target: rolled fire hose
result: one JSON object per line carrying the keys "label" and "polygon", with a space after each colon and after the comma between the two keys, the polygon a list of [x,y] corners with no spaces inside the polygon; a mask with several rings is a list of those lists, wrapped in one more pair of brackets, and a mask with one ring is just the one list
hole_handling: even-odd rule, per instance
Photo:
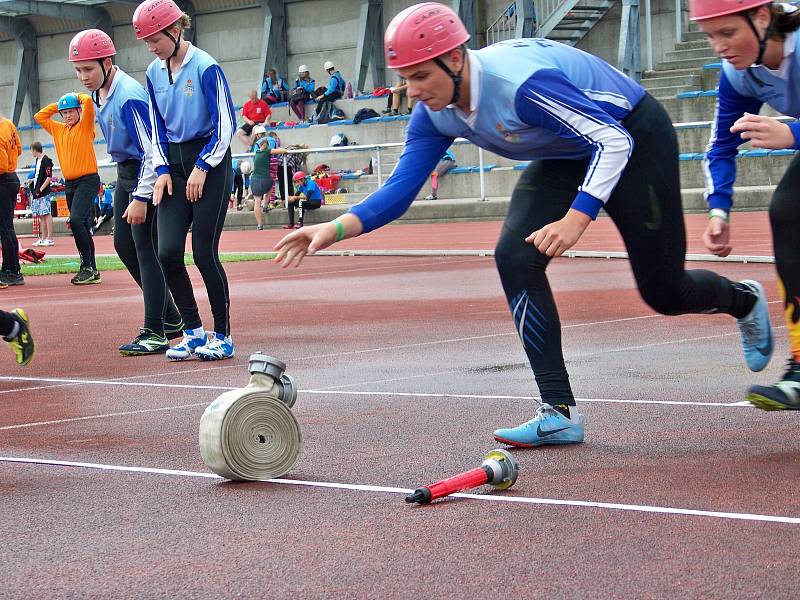
{"label": "rolled fire hose", "polygon": [[291,470],[298,460],[302,447],[302,436],[300,427],[290,408],[296,399],[297,387],[294,379],[284,373],[285,364],[278,359],[258,353],[251,355],[249,367],[251,378],[246,387],[225,392],[207,407],[200,420],[199,439],[200,453],[205,463],[214,473],[230,480],[245,481],[262,481],[282,476]]}

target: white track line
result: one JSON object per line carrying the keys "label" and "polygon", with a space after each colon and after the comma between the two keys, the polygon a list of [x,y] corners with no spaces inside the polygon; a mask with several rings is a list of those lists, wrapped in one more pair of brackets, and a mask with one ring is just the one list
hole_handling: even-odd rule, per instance
{"label": "white track line", "polygon": [[[521,496],[483,495],[464,493],[455,493],[452,497],[479,501],[564,506],[662,514],[706,517],[722,519],[780,523],[800,525],[800,518],[774,515],[714,511],[656,506],[529,497]],[[216,474],[179,470],[114,465],[18,457],[0,457],[0,462],[83,468],[110,471],[214,479],[223,479]],[[370,485],[284,479],[272,479],[265,483],[269,483],[366,492],[400,494],[410,494],[413,490],[404,488]]]}
{"label": "white track line", "polygon": [[[529,396],[461,394],[445,393],[421,393],[386,391],[359,391],[349,390],[310,389],[299,390],[299,394],[321,395],[360,396],[453,399],[496,400],[509,400],[540,401],[541,397]],[[209,402],[106,413],[43,421],[0,426],[0,431],[22,429],[75,422],[135,415],[208,406]],[[728,402],[714,402],[626,399],[594,398],[576,398],[577,403],[598,403],[714,407],[730,408],[735,407],[754,408],[747,401]],[[131,386],[184,389],[193,390],[203,389],[227,391],[237,388],[218,386],[196,386],[177,384],[134,383],[110,381],[82,380],[78,383],[86,384]]]}

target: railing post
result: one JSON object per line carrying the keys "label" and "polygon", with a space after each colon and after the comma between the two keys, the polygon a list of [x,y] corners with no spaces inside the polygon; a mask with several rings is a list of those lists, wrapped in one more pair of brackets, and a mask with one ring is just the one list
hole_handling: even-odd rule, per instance
{"label": "railing post", "polygon": [[288,190],[288,165],[287,156],[289,155],[283,154],[283,169],[284,189],[282,194],[284,201],[287,205],[288,209],[288,199],[287,201],[289,195]]}
{"label": "railing post", "polygon": [[646,16],[647,53],[647,71],[653,71],[653,52],[652,29],[652,23],[651,0],[645,0]]}
{"label": "railing post", "polygon": [[682,8],[682,4],[681,0],[675,0],[676,27],[676,43],[682,43],[682,16],[681,12]]}
{"label": "railing post", "polygon": [[479,161],[479,170],[480,192],[480,201],[486,201],[485,186],[484,161],[484,156],[482,147],[478,147]]}
{"label": "railing post", "polygon": [[382,186],[383,181],[382,174],[381,146],[377,146],[376,149],[377,151],[376,166],[378,181],[378,187]]}

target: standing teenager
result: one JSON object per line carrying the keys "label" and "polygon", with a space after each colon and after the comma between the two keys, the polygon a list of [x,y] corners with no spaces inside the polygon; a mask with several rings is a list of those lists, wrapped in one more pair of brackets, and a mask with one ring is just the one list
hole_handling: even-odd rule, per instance
{"label": "standing teenager", "polygon": [[98,120],[108,146],[108,152],[118,169],[113,199],[114,239],[115,250],[130,274],[142,290],[144,302],[144,320],[137,336],[131,342],[119,346],[120,354],[130,356],[163,353],[169,348],[168,337],[178,337],[183,329],[182,320],[169,293],[157,251],[156,208],[151,201],[155,176],[152,165],[151,129],[147,94],[138,82],[112,63],[116,52],[113,42],[107,34],[97,28],[79,32],[70,42],[68,53],[78,79],[92,94],[98,107]]}
{"label": "standing teenager", "polygon": [[[710,252],[725,257],[732,251],[732,233],[728,215],[732,207],[738,145],[748,141],[756,148],[800,150],[800,122],[784,123],[770,117],[757,115],[764,104],[790,117],[800,118],[800,10],[787,4],[767,2],[763,0],[691,0],[691,17],[705,33],[713,50],[723,59],[714,122],[704,165],[709,221],[703,239]],[[746,398],[754,405],[765,410],[800,409],[800,236],[800,156],[795,155],[777,186],[770,203],[769,214],[773,238],[775,262],[789,336],[790,354],[786,371],[780,381],[771,386],[752,386]]]}
{"label": "standing teenager", "polygon": [[[204,360],[218,360],[234,357],[234,347],[230,329],[228,280],[219,258],[219,242],[224,224],[232,182],[231,142],[235,126],[235,113],[228,85],[219,64],[208,54],[182,38],[191,21],[172,0],[146,0],[134,11],[133,24],[136,35],[157,58],[148,66],[146,73],[153,137],[153,163],[157,175],[152,200],[158,207],[158,242],[159,254],[170,290],[185,323],[183,340],[166,352],[169,360],[185,360],[196,356]],[[193,289],[184,261],[184,246],[191,226],[193,258],[204,281],[213,317],[213,331],[206,332],[201,321]]]}
{"label": "standing teenager", "polygon": [[548,262],[574,245],[603,207],[616,225],[626,245],[640,294],[653,309],[665,315],[724,312],[739,319],[747,362],[752,370],[764,369],[772,351],[772,337],[764,291],[756,282],[732,282],[708,270],[685,270],[685,233],[680,193],[677,140],[668,114],[641,86],[595,56],[557,42],[538,38],[510,40],[475,51],[465,49],[470,37],[457,15],[447,6],[432,2],[411,6],[392,19],[385,36],[386,63],[408,82],[407,95],[421,100],[422,107],[413,111],[400,161],[384,186],[335,221],[300,229],[279,241],[276,261],[285,266],[298,265],[305,255],[386,224],[407,210],[427,178],[456,137],[464,137],[483,148],[512,159],[532,160],[515,188],[494,257],[517,330],[533,370],[542,400],[532,420],[493,432],[496,440],[520,447],[583,442],[585,420],[576,407],[562,353],[560,321],[546,273]]}
{"label": "standing teenager", "polygon": [[[95,128],[95,111],[92,99],[89,95],[69,93],[62,96],[57,103],[53,103],[40,110],[34,117],[37,123],[53,137],[60,168],[64,178],[66,199],[70,213],[69,222],[76,246],[80,256],[80,270],[71,280],[74,285],[101,284],[101,276],[96,267],[94,242],[91,233],[94,199],[100,186],[100,181],[94,148]],[[56,113],[60,113],[63,123],[53,120]]]}

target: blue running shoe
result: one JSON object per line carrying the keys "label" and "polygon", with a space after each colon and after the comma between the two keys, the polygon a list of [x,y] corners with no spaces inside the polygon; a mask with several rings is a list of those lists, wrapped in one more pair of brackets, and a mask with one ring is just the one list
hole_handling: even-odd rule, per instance
{"label": "blue running shoe", "polygon": [[176,361],[181,361],[189,359],[195,356],[197,349],[205,345],[209,339],[202,328],[192,330],[188,329],[184,330],[182,341],[175,346],[166,350],[166,355],[169,360]]}
{"label": "blue running shoe", "polygon": [[749,314],[738,321],[746,363],[751,371],[757,372],[763,370],[770,361],[774,347],[774,343],[765,291],[761,284],[752,280],[742,280],[741,284],[748,286],[757,294],[756,303]]}
{"label": "blue running shoe", "polygon": [[584,415],[578,415],[571,419],[566,418],[558,411],[548,404],[540,404],[535,417],[526,423],[513,428],[498,429],[494,433],[495,440],[516,447],[532,447],[544,445],[551,445],[580,443],[584,442]]}
{"label": "blue running shoe", "polygon": [[778,410],[800,410],[800,364],[792,358],[788,361],[787,369],[780,381],[770,386],[753,386],[748,390],[747,399],[751,404],[763,410],[769,411]]}
{"label": "blue running shoe", "polygon": [[226,359],[234,357],[235,351],[232,338],[223,334],[213,332],[209,334],[207,343],[203,347],[198,347],[195,351],[195,355],[199,358],[206,361]]}

